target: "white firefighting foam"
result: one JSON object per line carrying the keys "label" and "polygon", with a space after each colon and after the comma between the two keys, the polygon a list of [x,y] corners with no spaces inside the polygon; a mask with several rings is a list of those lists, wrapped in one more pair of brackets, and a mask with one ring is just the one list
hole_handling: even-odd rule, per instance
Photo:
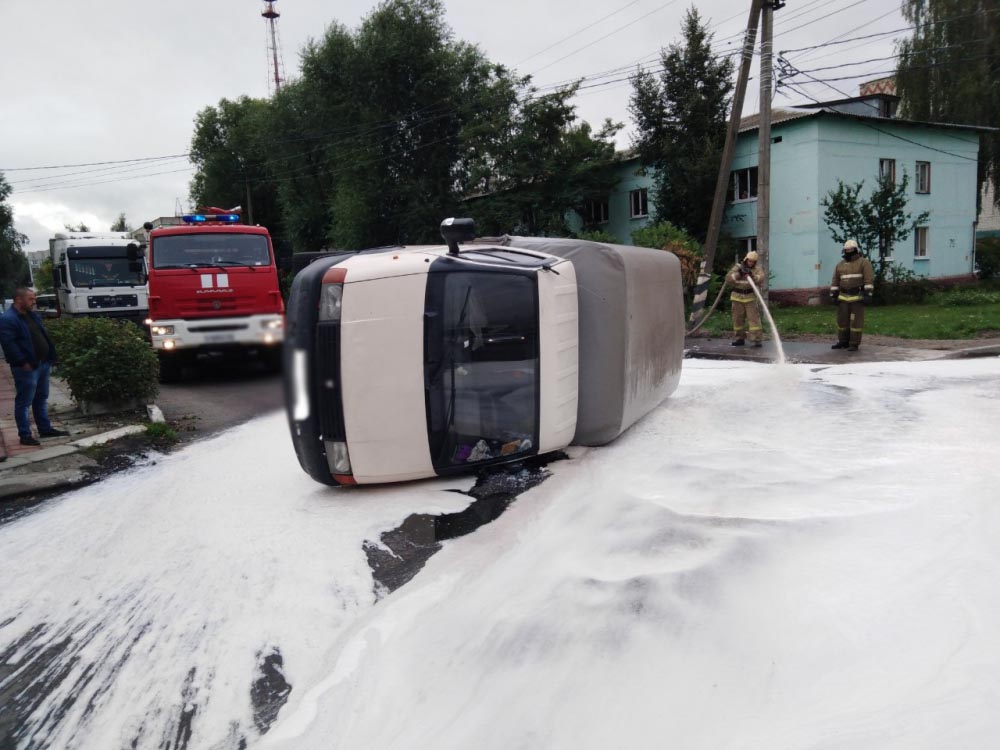
{"label": "white firefighting foam", "polygon": [[[994,467],[1000,440],[1000,359],[828,367],[784,366],[687,361],[679,392],[610,447],[581,452],[551,467],[555,476],[520,497],[502,517],[468,536],[447,542],[412,581],[376,604],[362,545],[414,512],[458,511],[469,499],[440,489],[470,486],[470,479],[344,492],[317,487],[295,465],[279,416],[268,417],[87,490],[74,493],[0,529],[0,557],[14,574],[1,590],[0,650],[33,631],[32,644],[58,646],[48,679],[56,686],[23,724],[38,747],[118,747],[138,736],[137,748],[155,747],[185,731],[189,748],[235,748],[243,735],[251,748],[533,748],[684,747],[893,748],[990,747],[1000,742],[1000,638],[1000,546],[1000,497]],[[254,730],[249,693],[258,654],[279,648],[292,693],[265,736]],[[47,712],[76,691],[83,695],[60,719]]]}

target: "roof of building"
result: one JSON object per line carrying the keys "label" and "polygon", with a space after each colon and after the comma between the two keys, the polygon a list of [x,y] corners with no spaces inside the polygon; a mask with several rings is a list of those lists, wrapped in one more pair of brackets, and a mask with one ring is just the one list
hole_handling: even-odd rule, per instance
{"label": "roof of building", "polygon": [[[794,120],[821,116],[860,121],[871,127],[875,127],[875,123],[882,125],[897,125],[907,127],[928,127],[981,132],[994,132],[999,129],[992,127],[946,123],[917,121],[898,118],[887,118],[874,115],[865,115],[835,111],[818,106],[813,108],[797,107],[793,109],[772,108],[771,121],[772,128],[778,124]],[[755,113],[741,119],[739,133],[749,132],[759,128],[760,113]]]}

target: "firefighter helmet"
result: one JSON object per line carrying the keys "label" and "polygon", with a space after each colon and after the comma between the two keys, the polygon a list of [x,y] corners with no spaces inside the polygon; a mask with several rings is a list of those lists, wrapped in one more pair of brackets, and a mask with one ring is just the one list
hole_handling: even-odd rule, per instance
{"label": "firefighter helmet", "polygon": [[756,251],[750,250],[746,255],[743,262],[751,262],[755,263],[759,260],[759,255]]}
{"label": "firefighter helmet", "polygon": [[843,246],[843,251],[856,251],[859,249],[856,241],[852,239],[848,239]]}

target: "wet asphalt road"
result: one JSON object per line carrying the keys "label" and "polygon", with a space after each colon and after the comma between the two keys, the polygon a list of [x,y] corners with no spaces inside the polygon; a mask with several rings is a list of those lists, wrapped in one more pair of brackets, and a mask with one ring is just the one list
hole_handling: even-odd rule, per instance
{"label": "wet asphalt road", "polygon": [[259,363],[215,363],[205,362],[185,369],[181,381],[161,384],[156,401],[169,422],[176,425],[179,437],[184,441],[207,436],[270,412],[284,408],[281,373],[273,373]]}

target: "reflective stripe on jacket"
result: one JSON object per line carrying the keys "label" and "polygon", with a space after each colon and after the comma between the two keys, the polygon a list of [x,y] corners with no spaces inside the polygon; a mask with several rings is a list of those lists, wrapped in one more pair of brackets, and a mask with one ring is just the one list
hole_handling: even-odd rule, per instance
{"label": "reflective stripe on jacket", "polygon": [[874,272],[871,262],[859,253],[855,253],[853,258],[841,260],[835,268],[830,289],[831,296],[836,297],[841,301],[850,302],[860,300],[863,292],[871,293],[874,288]]}
{"label": "reflective stripe on jacket", "polygon": [[[727,276],[727,280],[732,287],[731,301],[744,303],[754,301],[756,298],[749,281],[739,272],[740,264],[736,264],[731,270]],[[755,285],[760,289],[764,281],[763,273],[756,265],[751,271],[751,276]]]}

